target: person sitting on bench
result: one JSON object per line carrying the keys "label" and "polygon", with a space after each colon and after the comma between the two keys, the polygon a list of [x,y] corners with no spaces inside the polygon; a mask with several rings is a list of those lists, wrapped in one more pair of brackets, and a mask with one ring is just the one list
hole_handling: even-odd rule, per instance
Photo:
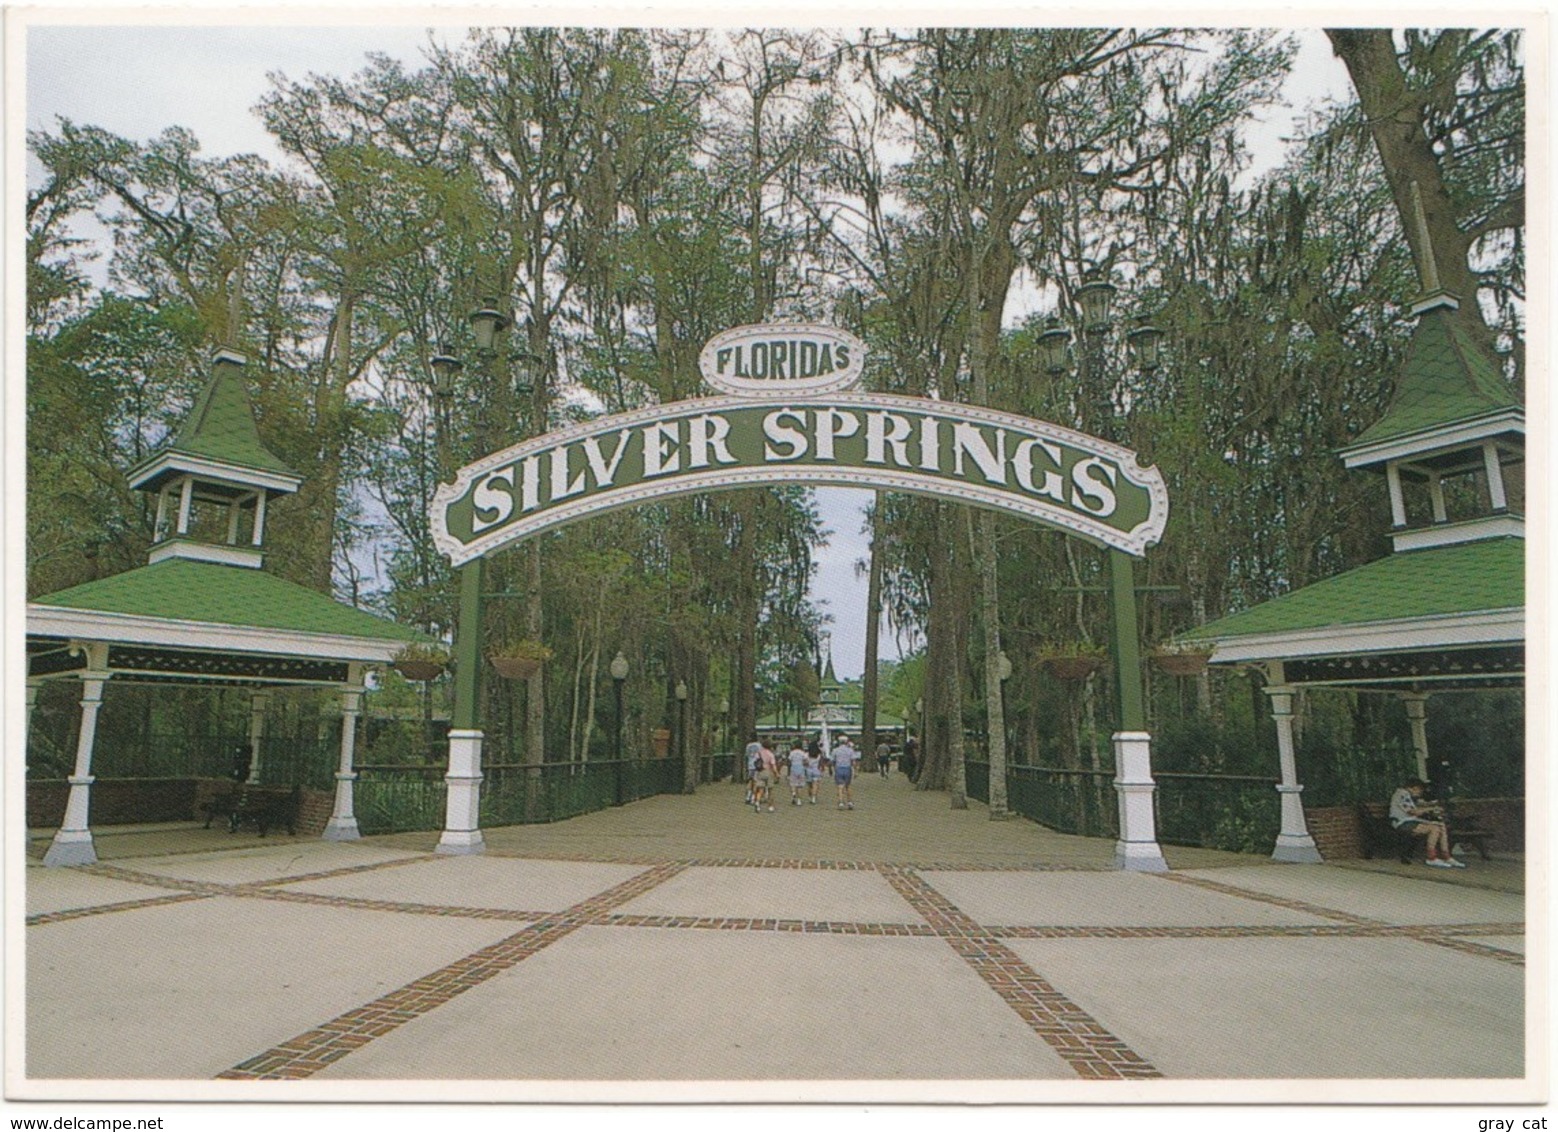
{"label": "person sitting on bench", "polygon": [[1441,868],[1465,868],[1464,864],[1451,856],[1449,835],[1439,807],[1425,799],[1426,783],[1414,778],[1393,793],[1390,803],[1389,815],[1392,826],[1413,836],[1424,838],[1426,843],[1426,862],[1429,866]]}

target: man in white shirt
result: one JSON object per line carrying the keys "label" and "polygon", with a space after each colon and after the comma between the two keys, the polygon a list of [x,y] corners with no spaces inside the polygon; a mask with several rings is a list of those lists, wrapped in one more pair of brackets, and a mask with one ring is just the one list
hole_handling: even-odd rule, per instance
{"label": "man in white shirt", "polygon": [[788,763],[788,781],[792,796],[792,805],[797,806],[801,805],[801,794],[806,785],[807,761],[807,754],[798,741],[793,743],[787,757]]}

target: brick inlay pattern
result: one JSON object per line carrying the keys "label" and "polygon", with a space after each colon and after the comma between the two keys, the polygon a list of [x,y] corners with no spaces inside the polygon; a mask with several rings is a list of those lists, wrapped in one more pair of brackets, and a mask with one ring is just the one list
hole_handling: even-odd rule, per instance
{"label": "brick inlay pattern", "polygon": [[[1467,933],[1456,930],[1456,925],[1400,926],[1303,901],[1250,890],[1204,878],[1172,873],[1157,873],[1160,878],[1207,889],[1288,909],[1340,921],[1372,930],[1366,934],[1395,935],[1481,957],[1491,958],[1515,966],[1524,966],[1524,957],[1520,954],[1458,938]],[[1484,930],[1478,934],[1511,934]],[[1500,925],[1480,925],[1483,929]],[[1518,930],[1523,935],[1522,924]]]}
{"label": "brick inlay pattern", "polygon": [[299,1079],[309,1077],[367,1043],[423,1015],[501,973],[585,925],[603,923],[613,909],[662,884],[686,867],[672,862],[651,869],[427,975],[218,1074],[221,1079]]}
{"label": "brick inlay pattern", "polygon": [[829,921],[793,919],[671,915],[612,914],[601,922],[612,927],[640,927],[750,931],[788,933],[857,935],[862,936],[933,937],[939,934],[928,925],[911,923]]}
{"label": "brick inlay pattern", "polygon": [[1290,898],[1282,897],[1232,885],[1202,877],[1196,877],[1170,872],[1144,874],[1166,880],[1255,901],[1294,911],[1359,925],[1377,925],[1385,922]]}
{"label": "brick inlay pattern", "polygon": [[1051,985],[1010,949],[966,915],[914,872],[898,866],[881,869],[886,880],[1019,1016],[1043,1040],[1081,1077],[1092,1079],[1135,1079],[1162,1078],[1162,1073]]}
{"label": "brick inlay pattern", "polygon": [[30,915],[25,918],[25,925],[30,927],[67,921],[89,916],[140,909],[206,899],[208,895],[200,893],[178,892],[164,896],[118,902]]}
{"label": "brick inlay pattern", "polygon": [[[1523,954],[1485,944],[1478,943],[1463,936],[1434,931],[1424,931],[1411,936],[1421,942],[1451,949],[1466,954],[1498,960],[1513,966],[1525,967],[1525,960]],[[1481,933],[1485,934],[1513,934],[1511,933]]]}
{"label": "brick inlay pattern", "polygon": [[1482,935],[1524,935],[1524,924],[1398,925],[1380,923],[1375,924],[1298,925],[1112,926],[1060,925],[989,925],[984,930],[997,937],[1023,939],[1078,938],[1205,938],[1314,937],[1333,938],[1457,936]]}

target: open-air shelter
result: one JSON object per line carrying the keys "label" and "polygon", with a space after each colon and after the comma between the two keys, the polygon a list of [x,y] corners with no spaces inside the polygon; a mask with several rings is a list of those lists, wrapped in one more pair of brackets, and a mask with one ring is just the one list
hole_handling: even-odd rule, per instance
{"label": "open-air shelter", "polygon": [[243,355],[224,349],[215,355],[211,376],[175,439],[128,472],[129,485],[157,496],[156,530],[147,566],[36,598],[27,607],[27,697],[29,724],[39,688],[46,681],[72,680],[80,683],[80,723],[64,818],[44,861],[50,865],[78,865],[96,861],[89,817],[97,720],[107,687],[133,683],[204,685],[246,688],[251,694],[249,782],[258,783],[267,707],[275,688],[300,686],[326,689],[339,695],[342,720],[333,812],[323,834],[328,840],[359,837],[353,806],[353,752],[367,670],[387,664],[407,643],[426,639],[419,631],[359,610],[263,570],[266,509],[272,500],[295,492],[303,481],[262,445],[242,377]]}
{"label": "open-air shelter", "polygon": [[1425,706],[1433,693],[1523,687],[1525,671],[1523,467],[1524,412],[1503,381],[1491,352],[1454,315],[1458,301],[1442,291],[1428,294],[1411,308],[1418,319],[1390,407],[1382,418],[1339,452],[1347,467],[1385,475],[1392,513],[1392,554],[1201,627],[1180,639],[1213,646],[1212,663],[1260,668],[1278,732],[1282,825],[1273,856],[1281,861],[1318,861],[1321,857],[1306,825],[1295,764],[1294,695],[1300,688],[1341,688],[1399,696],[1407,712],[1420,778],[1430,779]]}

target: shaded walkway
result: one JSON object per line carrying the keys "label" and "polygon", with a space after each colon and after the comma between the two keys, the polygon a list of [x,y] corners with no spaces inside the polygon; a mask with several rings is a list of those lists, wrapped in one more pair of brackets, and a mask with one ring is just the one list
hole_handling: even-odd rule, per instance
{"label": "shaded walkway", "polygon": [[[1060,868],[1113,868],[1114,840],[1061,835],[1021,818],[992,823],[985,805],[970,800],[968,810],[952,811],[946,793],[916,791],[905,777],[858,774],[855,781],[855,811],[837,811],[831,782],[821,783],[818,805],[790,806],[788,786],[777,787],[775,812],[758,814],[743,804],[744,786],[728,782],[700,786],[693,796],[663,795],[557,823],[484,830],[489,853],[657,860],[726,859],[822,860]],[[1164,847],[1171,868],[1254,863],[1262,858],[1190,848]],[[379,843],[429,851],[437,844],[437,834],[406,834],[374,839]]]}

